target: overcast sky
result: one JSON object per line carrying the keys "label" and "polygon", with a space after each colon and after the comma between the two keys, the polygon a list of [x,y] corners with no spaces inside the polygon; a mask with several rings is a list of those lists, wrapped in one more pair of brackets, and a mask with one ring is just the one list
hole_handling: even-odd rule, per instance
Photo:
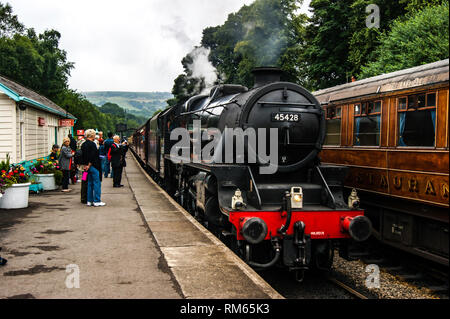
{"label": "overcast sky", "polygon": [[[171,91],[174,78],[183,71],[180,60],[200,42],[204,27],[220,25],[226,21],[228,14],[238,11],[243,5],[251,3],[255,0],[80,0],[4,0],[12,5],[13,11],[26,27],[34,27],[39,34],[47,29],[57,29],[61,34],[60,47],[68,52],[68,60],[75,63],[69,82],[70,87],[79,91]],[[310,1],[305,2],[305,11]]]}

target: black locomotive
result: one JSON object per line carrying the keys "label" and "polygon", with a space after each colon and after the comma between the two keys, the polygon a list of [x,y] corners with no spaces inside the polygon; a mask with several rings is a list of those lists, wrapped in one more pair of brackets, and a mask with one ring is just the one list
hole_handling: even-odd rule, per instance
{"label": "black locomotive", "polygon": [[[348,258],[352,243],[366,240],[371,235],[371,224],[360,208],[355,192],[347,201],[343,196],[343,181],[348,169],[342,166],[321,165],[318,155],[321,150],[325,135],[325,118],[320,104],[312,94],[302,87],[294,83],[280,81],[281,72],[274,68],[259,68],[254,70],[255,86],[251,89],[238,85],[219,85],[212,88],[209,95],[194,96],[185,103],[167,109],[148,120],[132,137],[132,150],[157,181],[183,206],[214,233],[224,241],[251,266],[262,268],[281,265],[302,274],[303,270],[314,267],[329,268],[332,263],[334,248],[338,247],[341,255]],[[180,140],[175,129],[185,129],[190,144],[178,147]],[[268,150],[272,151],[274,143],[277,151],[276,157],[267,155]],[[229,131],[245,133],[226,138]],[[233,154],[232,160],[226,156],[231,150]],[[236,150],[243,146],[244,155]],[[215,148],[209,147],[215,139]]]}

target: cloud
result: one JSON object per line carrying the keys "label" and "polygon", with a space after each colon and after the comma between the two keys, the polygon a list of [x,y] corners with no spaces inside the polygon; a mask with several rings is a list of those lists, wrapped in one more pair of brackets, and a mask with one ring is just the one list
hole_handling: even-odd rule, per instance
{"label": "cloud", "polygon": [[245,4],[250,4],[254,0],[130,0],[126,2],[115,0],[9,0],[14,12],[27,27],[34,27],[38,33],[51,28],[58,30],[62,35],[60,47],[67,51],[68,60],[76,63],[69,82],[70,87],[81,91],[115,90],[128,91],[171,91],[174,80],[183,70],[180,60],[196,46],[200,44],[203,28],[223,24],[229,14],[237,11]]}

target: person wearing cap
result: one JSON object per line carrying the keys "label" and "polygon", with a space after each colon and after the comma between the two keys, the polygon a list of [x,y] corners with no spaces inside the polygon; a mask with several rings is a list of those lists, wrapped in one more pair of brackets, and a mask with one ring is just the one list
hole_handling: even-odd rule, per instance
{"label": "person wearing cap", "polygon": [[55,144],[52,147],[52,148],[51,152],[49,156],[49,160],[52,161],[58,162],[57,159],[58,161],[59,153],[59,145]]}
{"label": "person wearing cap", "polygon": [[68,192],[72,190],[68,188],[68,186],[70,177],[70,173],[72,166],[72,157],[73,157],[71,148],[70,147],[70,138],[67,137],[63,139],[63,145],[61,149],[59,160],[62,172],[63,172],[62,188],[62,192]]}

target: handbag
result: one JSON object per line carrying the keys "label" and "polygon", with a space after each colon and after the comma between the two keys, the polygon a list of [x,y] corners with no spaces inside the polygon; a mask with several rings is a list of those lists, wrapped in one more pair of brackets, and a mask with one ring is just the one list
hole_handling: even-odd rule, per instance
{"label": "handbag", "polygon": [[87,181],[88,173],[89,172],[84,171],[82,175],[82,181]]}

